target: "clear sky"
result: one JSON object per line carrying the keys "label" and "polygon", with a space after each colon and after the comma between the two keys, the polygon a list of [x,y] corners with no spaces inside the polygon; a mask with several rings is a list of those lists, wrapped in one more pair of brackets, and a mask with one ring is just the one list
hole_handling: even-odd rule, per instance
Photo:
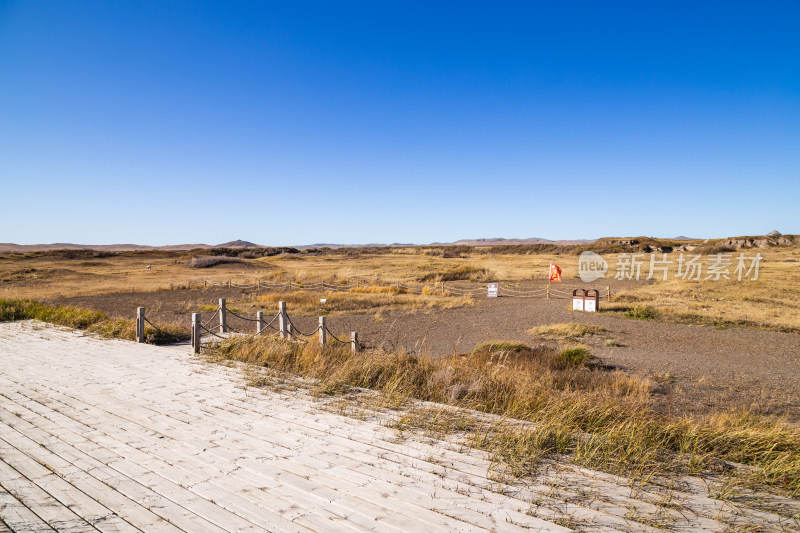
{"label": "clear sky", "polygon": [[239,238],[265,244],[433,242],[486,237],[589,238],[632,235],[714,237],[800,231],[800,2],[492,2],[112,1],[0,1],[0,243],[218,243]]}

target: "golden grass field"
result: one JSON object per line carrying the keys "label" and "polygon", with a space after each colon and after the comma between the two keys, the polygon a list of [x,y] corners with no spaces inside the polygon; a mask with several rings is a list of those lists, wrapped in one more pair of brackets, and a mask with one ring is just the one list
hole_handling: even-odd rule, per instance
{"label": "golden grass field", "polygon": [[[202,269],[188,268],[192,253],[129,252],[103,257],[68,258],[50,254],[0,254],[0,297],[47,300],[126,292],[150,292],[203,287],[205,280],[218,283],[248,284],[259,280],[263,282],[292,281],[309,283],[322,280],[333,283],[357,282],[374,286],[401,284],[435,287],[439,280],[456,278],[475,282],[498,281],[513,284],[529,280],[545,283],[549,264],[556,263],[562,267],[564,281],[560,288],[584,286],[578,278],[578,255],[573,253],[553,254],[488,254],[477,251],[459,253],[457,257],[445,257],[418,248],[393,248],[388,253],[372,254],[332,253],[324,255],[284,254]],[[623,312],[631,308],[645,311],[644,315],[661,320],[716,325],[720,327],[738,326],[800,331],[800,302],[795,289],[800,286],[800,248],[791,247],[743,250],[747,257],[759,252],[764,259],[757,280],[711,280],[691,281],[673,278],[646,280],[646,264],[639,282],[601,279],[591,285],[605,292],[605,286],[612,286],[613,302],[604,302],[603,310]],[[468,304],[470,299],[460,299],[455,296],[397,294],[361,292],[338,293],[330,298],[332,310],[346,312],[358,309],[448,307]],[[293,297],[304,310],[315,308],[315,297],[297,295]],[[616,254],[606,254],[610,267],[607,277],[613,277]]]}

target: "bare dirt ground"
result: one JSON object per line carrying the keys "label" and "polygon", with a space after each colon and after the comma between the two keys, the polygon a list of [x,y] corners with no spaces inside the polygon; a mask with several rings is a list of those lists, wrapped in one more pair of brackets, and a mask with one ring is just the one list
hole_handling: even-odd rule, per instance
{"label": "bare dirt ground", "polygon": [[[553,341],[528,333],[532,327],[568,322],[602,326],[606,331],[581,339],[602,364],[636,374],[648,376],[654,384],[654,402],[662,412],[702,414],[726,408],[746,408],[765,414],[784,415],[793,420],[800,420],[800,335],[751,329],[726,329],[625,318],[617,312],[585,313],[572,312],[566,299],[487,298],[479,295],[474,305],[457,308],[420,311],[403,310],[383,313],[356,314],[329,318],[329,327],[335,332],[350,336],[349,331],[358,331],[363,343],[388,347],[403,347],[410,351],[435,355],[470,351],[479,343],[509,339],[530,344]],[[151,320],[188,325],[190,313],[201,310],[200,305],[213,306],[219,298],[227,298],[232,305],[253,296],[239,289],[216,288],[204,290],[183,290],[103,295],[54,300],[60,303],[101,310],[113,316],[132,318],[136,306],[146,306]],[[300,330],[314,330],[317,316],[298,316],[288,309]],[[230,317],[229,322],[234,328],[249,330],[253,325]],[[270,316],[273,310],[265,309],[265,316]]]}

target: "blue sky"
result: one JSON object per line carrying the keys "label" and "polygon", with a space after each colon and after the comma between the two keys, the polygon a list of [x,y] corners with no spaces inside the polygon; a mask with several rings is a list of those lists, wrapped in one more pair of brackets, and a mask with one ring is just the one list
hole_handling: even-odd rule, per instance
{"label": "blue sky", "polygon": [[169,244],[191,242],[217,243],[239,238],[273,246],[316,243],[427,242],[486,237],[589,238],[632,235],[717,237],[778,231],[800,234],[800,2],[526,2],[514,3],[348,2],[0,1],[0,242],[52,242]]}

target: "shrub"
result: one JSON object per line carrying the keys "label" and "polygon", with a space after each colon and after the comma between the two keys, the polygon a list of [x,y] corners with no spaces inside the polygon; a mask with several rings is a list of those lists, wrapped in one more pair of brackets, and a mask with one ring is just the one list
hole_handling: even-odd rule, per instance
{"label": "shrub", "polygon": [[593,358],[588,349],[582,346],[576,347],[569,347],[562,350],[559,357],[566,363],[573,366],[581,366]]}
{"label": "shrub", "polygon": [[206,257],[192,257],[190,264],[190,268],[210,268],[221,264],[236,263],[240,263],[244,262],[243,258],[226,256],[208,256]]}
{"label": "shrub", "polygon": [[630,318],[643,319],[654,319],[656,316],[656,311],[652,308],[648,306],[644,307],[637,306],[629,308],[625,311],[625,316]]}

